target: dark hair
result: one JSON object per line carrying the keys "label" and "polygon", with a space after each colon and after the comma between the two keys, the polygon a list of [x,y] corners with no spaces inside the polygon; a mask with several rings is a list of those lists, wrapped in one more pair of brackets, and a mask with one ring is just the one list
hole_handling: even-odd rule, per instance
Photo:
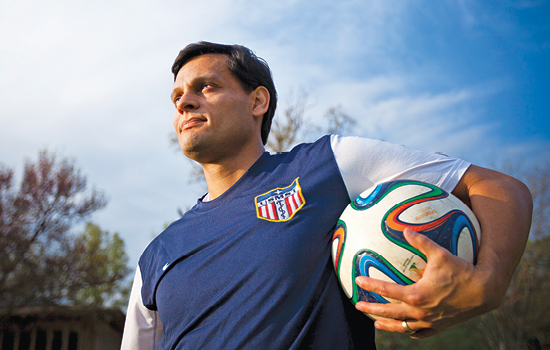
{"label": "dark hair", "polygon": [[200,42],[190,44],[180,51],[172,67],[172,71],[175,80],[180,69],[193,58],[206,54],[223,54],[229,57],[229,61],[228,68],[241,84],[244,90],[249,93],[261,85],[268,90],[270,96],[269,107],[263,117],[261,129],[261,136],[263,144],[265,145],[269,134],[277,103],[277,95],[275,87],[269,67],[266,61],[256,55],[249,49],[240,45],[226,45],[207,42]]}

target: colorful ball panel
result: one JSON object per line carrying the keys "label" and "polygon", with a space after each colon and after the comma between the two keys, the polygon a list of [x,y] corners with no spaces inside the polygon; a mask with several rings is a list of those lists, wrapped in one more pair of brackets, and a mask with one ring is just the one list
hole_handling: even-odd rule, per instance
{"label": "colorful ball panel", "polygon": [[422,277],[427,261],[426,256],[409,244],[403,236],[404,229],[408,228],[425,235],[455,255],[475,264],[480,238],[480,226],[472,211],[455,196],[433,185],[417,181],[405,180],[398,180],[384,183],[362,193],[344,210],[337,224],[333,238],[332,251],[334,265],[341,285],[346,295],[354,304],[360,301],[385,303],[393,301],[377,294],[366,291],[357,286],[354,281],[357,276],[366,276],[404,285],[415,283]]}

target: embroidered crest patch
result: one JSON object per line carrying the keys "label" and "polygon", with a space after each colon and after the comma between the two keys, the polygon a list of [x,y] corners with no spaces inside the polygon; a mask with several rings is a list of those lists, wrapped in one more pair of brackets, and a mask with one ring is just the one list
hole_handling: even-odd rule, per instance
{"label": "embroidered crest patch", "polygon": [[258,218],[276,222],[281,221],[287,221],[291,219],[298,210],[302,208],[305,202],[298,179],[297,177],[290,186],[282,188],[277,188],[256,197],[255,198],[256,209]]}

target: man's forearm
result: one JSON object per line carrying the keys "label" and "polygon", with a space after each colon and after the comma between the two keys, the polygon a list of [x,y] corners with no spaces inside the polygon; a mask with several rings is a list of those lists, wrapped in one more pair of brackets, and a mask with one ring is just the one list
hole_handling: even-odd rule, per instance
{"label": "man's forearm", "polygon": [[532,211],[532,199],[528,188],[521,182],[511,177],[488,169],[472,166],[465,174],[463,178],[453,193],[470,205],[481,225],[481,239],[478,258],[476,267],[479,272],[485,273],[489,282],[486,286],[491,297],[487,312],[499,306],[502,301],[508,285],[523,252],[529,233]]}

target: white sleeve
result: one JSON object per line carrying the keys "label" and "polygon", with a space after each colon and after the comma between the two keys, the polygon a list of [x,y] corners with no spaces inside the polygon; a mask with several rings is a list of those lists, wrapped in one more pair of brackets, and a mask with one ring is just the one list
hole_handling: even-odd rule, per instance
{"label": "white sleeve", "polygon": [[159,345],[163,331],[157,312],[147,309],[143,304],[141,295],[142,281],[140,269],[138,265],[136,272],[130,296],[126,317],[121,347],[121,350],[155,350]]}
{"label": "white sleeve", "polygon": [[451,192],[471,164],[460,159],[450,157],[440,154],[421,151],[382,141],[357,137],[343,137],[336,135],[331,135],[331,144],[335,158],[351,200],[353,200],[364,191],[380,183],[400,179],[409,179],[427,182],[440,187],[447,191]]}

